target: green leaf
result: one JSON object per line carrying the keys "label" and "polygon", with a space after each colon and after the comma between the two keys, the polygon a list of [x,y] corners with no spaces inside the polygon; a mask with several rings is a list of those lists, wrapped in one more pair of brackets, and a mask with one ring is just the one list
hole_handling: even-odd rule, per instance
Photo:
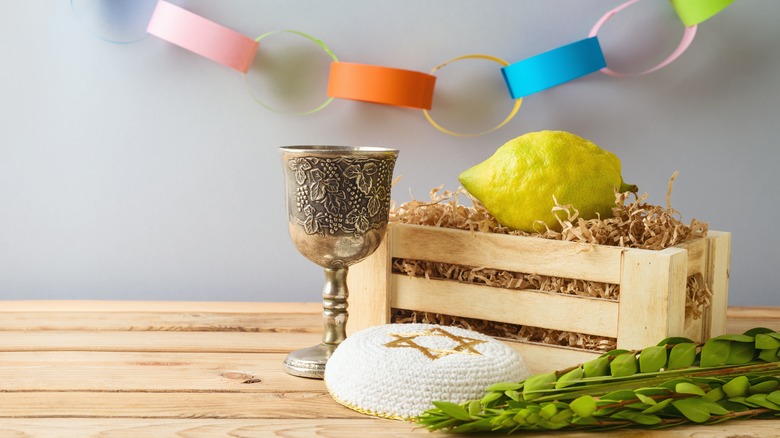
{"label": "green leaf", "polygon": [[679,382],[675,387],[675,392],[681,394],[687,394],[703,396],[705,395],[705,392],[698,386],[688,382]]}
{"label": "green leaf", "polygon": [[484,418],[477,421],[462,424],[447,431],[449,432],[456,433],[469,433],[479,431],[490,431],[493,427],[491,420],[491,418]]}
{"label": "green leaf", "polygon": [[610,365],[611,376],[618,377],[630,376],[637,373],[637,361],[635,355],[632,353],[625,353],[614,357]]}
{"label": "green leaf", "polygon": [[655,413],[661,411],[667,407],[674,400],[672,399],[665,399],[655,405],[648,408],[643,411],[642,412],[642,413],[647,414]]}
{"label": "green leaf", "polygon": [[521,401],[522,399],[522,394],[517,391],[513,390],[509,390],[504,392],[505,395],[511,399],[515,401]]}
{"label": "green leaf", "polygon": [[772,333],[775,331],[768,328],[762,327],[757,327],[750,329],[745,332],[744,335],[751,336],[755,336],[758,334],[763,334]]}
{"label": "green leaf", "polygon": [[563,428],[569,425],[565,422],[554,422],[550,420],[548,420],[544,419],[539,422],[539,426],[544,429],[551,430],[555,430]]}
{"label": "green leaf", "polygon": [[514,382],[501,382],[492,385],[487,388],[486,391],[489,392],[497,391],[502,392],[512,390],[517,390],[522,388],[523,384]]}
{"label": "green leaf", "polygon": [[655,400],[652,398],[643,394],[636,392],[635,394],[638,399],[643,403],[650,406],[655,405],[657,404]]}
{"label": "green leaf", "polygon": [[557,407],[556,407],[554,403],[550,403],[543,405],[541,410],[540,410],[539,414],[542,418],[549,419],[551,418],[558,413]]}
{"label": "green leaf", "polygon": [[569,408],[577,415],[582,418],[586,417],[590,417],[596,410],[596,402],[594,398],[588,395],[584,395],[574,400],[569,404]]}
{"label": "green leaf", "polygon": [[770,349],[776,349],[780,348],[780,340],[765,334],[755,334],[755,347],[759,349],[765,350]]}
{"label": "green leaf", "polygon": [[673,345],[685,343],[694,343],[694,341],[690,339],[683,337],[670,337],[663,340],[657,344],[658,346]]}
{"label": "green leaf", "polygon": [[668,365],[668,369],[680,369],[692,366],[696,358],[696,353],[697,345],[693,343],[681,343],[674,346],[670,351]]}
{"label": "green leaf", "polygon": [[770,409],[777,411],[780,411],[780,405],[776,404],[769,400],[767,394],[755,394],[750,396],[745,399],[749,402],[765,408]]}
{"label": "green leaf", "polygon": [[756,350],[754,344],[752,343],[735,342],[731,344],[728,359],[727,357],[726,363],[732,365],[738,365],[745,364],[752,361],[754,359]]}
{"label": "green leaf", "polygon": [[710,419],[710,415],[709,411],[700,398],[696,397],[687,398],[673,401],[672,404],[679,412],[692,422],[699,423],[703,423]]}
{"label": "green leaf", "polygon": [[728,397],[730,399],[747,396],[749,393],[750,382],[746,376],[738,376],[722,386],[722,389]]}
{"label": "green leaf", "polygon": [[633,391],[639,394],[645,395],[647,396],[668,395],[672,393],[670,389],[662,387],[642,387],[644,388],[639,388]]}
{"label": "green leaf", "polygon": [[584,372],[582,367],[578,367],[559,377],[554,388],[559,389],[564,388],[574,384],[582,378]]}
{"label": "green leaf", "polygon": [[557,414],[550,418],[550,421],[555,423],[560,422],[567,422],[573,417],[574,413],[569,409],[564,409],[566,410],[562,410]]}
{"label": "green leaf", "polygon": [[600,420],[592,416],[587,416],[589,417],[575,417],[575,418],[572,422],[573,425],[582,426],[591,426],[596,425],[599,421]]}
{"label": "green leaf", "polygon": [[774,362],[778,361],[778,352],[780,351],[780,347],[775,349],[765,349],[760,351],[758,358],[766,362]]}
{"label": "green leaf", "polygon": [[469,402],[468,409],[468,413],[471,415],[476,415],[481,413],[482,411],[482,406],[479,400],[472,400]]}
{"label": "green leaf", "polygon": [[619,390],[604,395],[599,399],[603,400],[616,401],[639,400],[635,392],[631,390]]}
{"label": "green leaf", "polygon": [[726,340],[720,340],[713,338],[706,342],[702,348],[700,363],[701,367],[711,367],[723,365],[729,357],[730,352],[731,342]]}
{"label": "green leaf", "polygon": [[468,421],[472,420],[471,415],[467,412],[465,408],[457,404],[451,402],[441,401],[436,401],[432,404],[447,415],[455,419],[463,421]]}
{"label": "green leaf", "polygon": [[772,392],[776,390],[780,384],[777,380],[770,380],[762,382],[750,386],[749,391],[750,394],[754,394],[761,393],[767,394]]}
{"label": "green leaf", "polygon": [[630,351],[625,349],[614,349],[616,350],[611,350],[601,355],[600,357],[612,357],[627,353],[631,352]]}
{"label": "green leaf", "polygon": [[767,400],[777,404],[780,404],[780,391],[773,391],[773,392],[767,395]]}
{"label": "green leaf", "polygon": [[727,400],[722,400],[716,403],[721,406],[728,411],[733,412],[743,412],[751,409],[743,404],[734,402]]}
{"label": "green leaf", "polygon": [[709,401],[704,400],[702,403],[702,407],[706,409],[710,414],[715,415],[726,415],[730,413],[730,411],[726,409],[717,403]]}
{"label": "green leaf", "polygon": [[720,401],[726,397],[725,393],[721,387],[717,387],[719,388],[712,389],[711,391],[707,392],[703,398],[704,400],[714,402]]}
{"label": "green leaf", "polygon": [[639,358],[640,371],[643,373],[647,373],[659,371],[666,366],[667,359],[666,348],[665,346],[655,346],[651,347],[647,347],[641,351]]}
{"label": "green leaf", "polygon": [[639,412],[634,411],[624,410],[625,411],[620,411],[610,416],[610,418],[628,420],[634,422],[638,424],[647,425],[654,425],[659,423],[663,420],[655,415],[644,414]]}
{"label": "green leaf", "polygon": [[584,363],[582,368],[583,368],[584,377],[588,378],[593,377],[599,377],[608,375],[609,369],[609,357],[603,356],[598,358]]}
{"label": "green leaf", "polygon": [[553,371],[552,373],[539,374],[529,378],[524,382],[523,393],[525,400],[532,400],[541,396],[544,394],[538,393],[532,393],[535,391],[548,390],[553,389],[556,381],[556,375]]}
{"label": "green leaf", "polygon": [[483,405],[487,405],[490,403],[499,399],[503,396],[503,392],[488,392],[479,402]]}
{"label": "green leaf", "polygon": [[759,406],[751,402],[747,401],[746,397],[736,397],[728,399],[729,402],[737,403],[741,404],[750,408],[758,408]]}
{"label": "green leaf", "polygon": [[726,335],[721,335],[710,339],[713,340],[720,340],[731,341],[741,343],[749,343],[754,344],[755,340],[753,336],[746,335],[732,334],[724,334]]}

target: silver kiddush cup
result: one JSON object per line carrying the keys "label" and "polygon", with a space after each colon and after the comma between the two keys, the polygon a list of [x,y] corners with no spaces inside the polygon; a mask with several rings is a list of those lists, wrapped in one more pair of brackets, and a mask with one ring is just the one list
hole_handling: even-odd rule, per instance
{"label": "silver kiddush cup", "polygon": [[298,251],[311,261],[324,268],[326,281],[323,291],[323,305],[324,331],[322,344],[291,352],[284,362],[285,371],[292,375],[321,379],[328,359],[337,346],[346,338],[347,308],[348,291],[346,282],[348,267],[364,259],[376,250],[385,234],[388,218],[393,171],[398,150],[370,147],[330,146],[288,146],[280,148],[284,168],[289,234]]}

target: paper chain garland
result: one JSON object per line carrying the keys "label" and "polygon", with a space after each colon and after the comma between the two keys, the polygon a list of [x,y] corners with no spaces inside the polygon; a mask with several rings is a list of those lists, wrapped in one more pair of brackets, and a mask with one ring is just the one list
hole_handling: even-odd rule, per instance
{"label": "paper chain garland", "polygon": [[[427,73],[382,66],[343,62],[322,41],[302,32],[291,30],[284,30],[269,32],[253,39],[166,1],[158,0],[145,28],[148,33],[238,71],[244,76],[251,67],[261,40],[280,31],[295,34],[315,42],[332,58],[327,93],[328,99],[313,109],[292,114],[311,114],[324,108],[335,98],[354,100],[421,110],[430,124],[443,133],[455,136],[477,136],[497,130],[510,121],[517,113],[524,97],[598,71],[616,77],[640,76],[662,69],[683,54],[693,41],[698,24],[712,17],[731,4],[734,0],[669,0],[686,28],[677,48],[659,64],[644,71],[631,74],[618,72],[608,68],[597,35],[602,26],[617,13],[640,0],[629,0],[608,12],[597,21],[586,38],[511,64],[497,57],[481,54],[473,54],[456,57],[437,66]],[[435,73],[446,65],[465,59],[483,59],[501,64],[501,73],[515,104],[507,117],[494,127],[478,133],[459,133],[439,125],[430,115],[436,79]],[[111,23],[116,26],[123,16],[138,23],[151,9],[150,0],[134,1],[135,11],[126,0],[100,0],[107,4],[101,6],[113,15]],[[125,29],[120,39],[101,38],[114,43],[129,43],[139,41],[144,35],[129,35]],[[282,112],[263,103],[247,85],[250,95],[267,110]],[[77,13],[83,0],[70,0],[73,11]]]}

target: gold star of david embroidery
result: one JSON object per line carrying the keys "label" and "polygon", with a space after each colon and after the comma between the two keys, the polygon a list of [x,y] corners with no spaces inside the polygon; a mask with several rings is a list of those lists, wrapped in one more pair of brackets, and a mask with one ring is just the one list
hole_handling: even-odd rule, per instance
{"label": "gold star of david embroidery", "polygon": [[[438,327],[421,332],[403,333],[394,333],[388,334],[396,339],[383,345],[389,348],[412,348],[419,351],[431,360],[435,360],[453,354],[480,355],[482,354],[473,347],[487,341],[475,339],[463,336],[457,336]],[[423,346],[414,341],[419,337],[425,336],[437,336],[449,338],[457,343],[453,348],[449,349],[431,348]]]}

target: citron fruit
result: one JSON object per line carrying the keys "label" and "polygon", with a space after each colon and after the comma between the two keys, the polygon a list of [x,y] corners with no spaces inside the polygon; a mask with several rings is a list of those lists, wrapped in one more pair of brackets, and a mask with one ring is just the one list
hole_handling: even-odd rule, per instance
{"label": "citron fruit", "polygon": [[463,172],[458,178],[462,186],[483,204],[490,213],[503,225],[509,228],[531,232],[544,230],[542,222],[552,229],[560,229],[560,225],[552,211],[556,201],[562,205],[570,204],[579,211],[580,216],[586,219],[612,217],[611,208],[615,206],[615,192],[637,191],[636,186],[624,184],[621,174],[621,163],[616,155],[579,136],[564,131],[542,131],[529,133],[511,140],[502,146],[487,160]]}

